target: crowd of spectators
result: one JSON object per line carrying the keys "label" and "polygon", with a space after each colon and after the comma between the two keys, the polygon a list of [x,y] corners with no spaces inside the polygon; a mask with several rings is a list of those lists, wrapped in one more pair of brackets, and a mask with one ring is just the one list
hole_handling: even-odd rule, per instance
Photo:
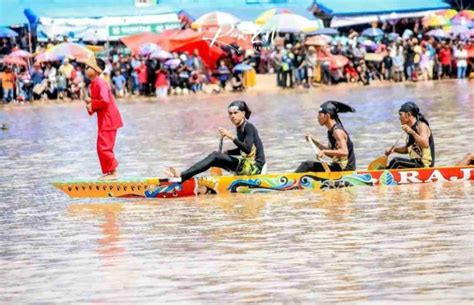
{"label": "crowd of spectators", "polygon": [[[451,78],[466,78],[473,70],[473,58],[468,56],[474,51],[474,38],[469,39],[458,37],[450,39],[437,39],[420,33],[401,37],[391,32],[368,40],[355,31],[351,30],[345,34],[317,45],[308,45],[305,36],[287,35],[278,39],[268,47],[258,47],[244,52],[237,47],[224,47],[224,56],[217,62],[215,67],[209,67],[204,64],[197,49],[193,54],[181,53],[172,53],[172,58],[160,59],[130,54],[129,50],[118,44],[109,49],[108,54],[104,54],[107,64],[103,77],[108,80],[116,97],[120,98],[135,95],[164,98],[168,95],[193,94],[200,92],[208,92],[217,93],[223,90],[231,90],[240,91],[245,89],[244,72],[232,69],[237,65],[242,63],[252,67],[258,73],[274,73],[276,77],[276,85],[282,88],[305,88],[322,85],[333,85],[343,82],[360,83],[367,86],[374,82],[392,82],[433,80]],[[88,81],[84,72],[84,65],[71,58],[66,57],[60,61],[44,62],[37,62],[30,60],[27,66],[5,64],[0,66],[1,98],[4,103],[15,101],[23,102],[44,99],[54,99],[83,100],[87,94]],[[0,40],[0,56],[28,47],[24,35],[17,38],[5,39]],[[335,55],[347,60],[340,62],[334,62]],[[37,52],[45,48],[45,44],[39,44]]]}

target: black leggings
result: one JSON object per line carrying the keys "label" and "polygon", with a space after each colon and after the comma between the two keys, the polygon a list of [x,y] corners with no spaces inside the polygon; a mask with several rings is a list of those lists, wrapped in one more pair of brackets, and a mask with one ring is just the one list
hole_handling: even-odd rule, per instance
{"label": "black leggings", "polygon": [[218,167],[228,171],[236,171],[239,165],[239,159],[226,154],[215,151],[200,161],[196,163],[188,169],[181,173],[181,178],[183,182],[198,174],[207,170],[211,167]]}
{"label": "black leggings", "polygon": [[[325,172],[324,168],[321,162],[307,161],[303,162],[302,162],[296,170],[295,172],[297,173],[312,172]],[[331,171],[337,172],[342,170],[339,164],[335,163],[328,163],[328,167],[329,167]]]}
{"label": "black leggings", "polygon": [[390,162],[388,166],[388,169],[394,169],[413,168],[423,168],[424,166],[421,162],[420,160],[402,158],[398,157],[394,157]]}

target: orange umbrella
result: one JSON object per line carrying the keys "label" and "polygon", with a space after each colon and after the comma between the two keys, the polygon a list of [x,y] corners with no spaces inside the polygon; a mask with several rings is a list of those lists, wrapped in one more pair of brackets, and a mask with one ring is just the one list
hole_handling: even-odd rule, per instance
{"label": "orange umbrella", "polygon": [[332,69],[336,69],[341,68],[348,64],[349,62],[348,58],[344,56],[340,55],[334,55],[329,58],[330,68]]}
{"label": "orange umbrella", "polygon": [[11,56],[6,56],[3,58],[3,62],[6,64],[16,65],[20,65],[27,66],[27,64],[25,60],[19,57]]}

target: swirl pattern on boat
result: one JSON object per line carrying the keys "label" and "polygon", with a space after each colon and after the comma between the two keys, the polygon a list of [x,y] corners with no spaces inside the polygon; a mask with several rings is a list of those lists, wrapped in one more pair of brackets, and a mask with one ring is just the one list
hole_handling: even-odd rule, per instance
{"label": "swirl pattern on boat", "polygon": [[266,192],[271,191],[282,191],[287,190],[298,189],[298,182],[294,179],[290,179],[285,176],[281,176],[276,178],[267,178],[245,179],[239,179],[232,182],[227,189],[231,192],[246,193]]}
{"label": "swirl pattern on boat", "polygon": [[146,198],[156,198],[173,196],[177,196],[178,194],[183,188],[181,183],[174,183],[167,185],[163,185],[153,186],[146,189],[144,193]]}

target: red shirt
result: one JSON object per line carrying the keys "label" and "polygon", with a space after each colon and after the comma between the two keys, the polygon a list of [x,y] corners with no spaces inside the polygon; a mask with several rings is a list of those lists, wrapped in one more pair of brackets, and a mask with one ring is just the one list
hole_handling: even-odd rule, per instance
{"label": "red shirt", "polygon": [[147,66],[144,64],[141,65],[135,69],[137,71],[138,79],[139,83],[141,84],[145,84],[148,82],[147,77]]}
{"label": "red shirt", "polygon": [[110,88],[106,82],[101,77],[96,77],[91,81],[90,88],[91,105],[92,110],[88,113],[91,115],[95,112],[97,112],[98,124],[98,131],[109,131],[116,130],[123,126],[122,118],[118,109],[115,102],[113,95]]}
{"label": "red shirt", "polygon": [[439,52],[439,58],[442,65],[450,65],[452,60],[451,55],[451,50],[448,48],[442,48]]}
{"label": "red shirt", "polygon": [[156,73],[155,89],[156,88],[163,87],[165,86],[169,86],[167,77],[167,73],[161,70]]}

